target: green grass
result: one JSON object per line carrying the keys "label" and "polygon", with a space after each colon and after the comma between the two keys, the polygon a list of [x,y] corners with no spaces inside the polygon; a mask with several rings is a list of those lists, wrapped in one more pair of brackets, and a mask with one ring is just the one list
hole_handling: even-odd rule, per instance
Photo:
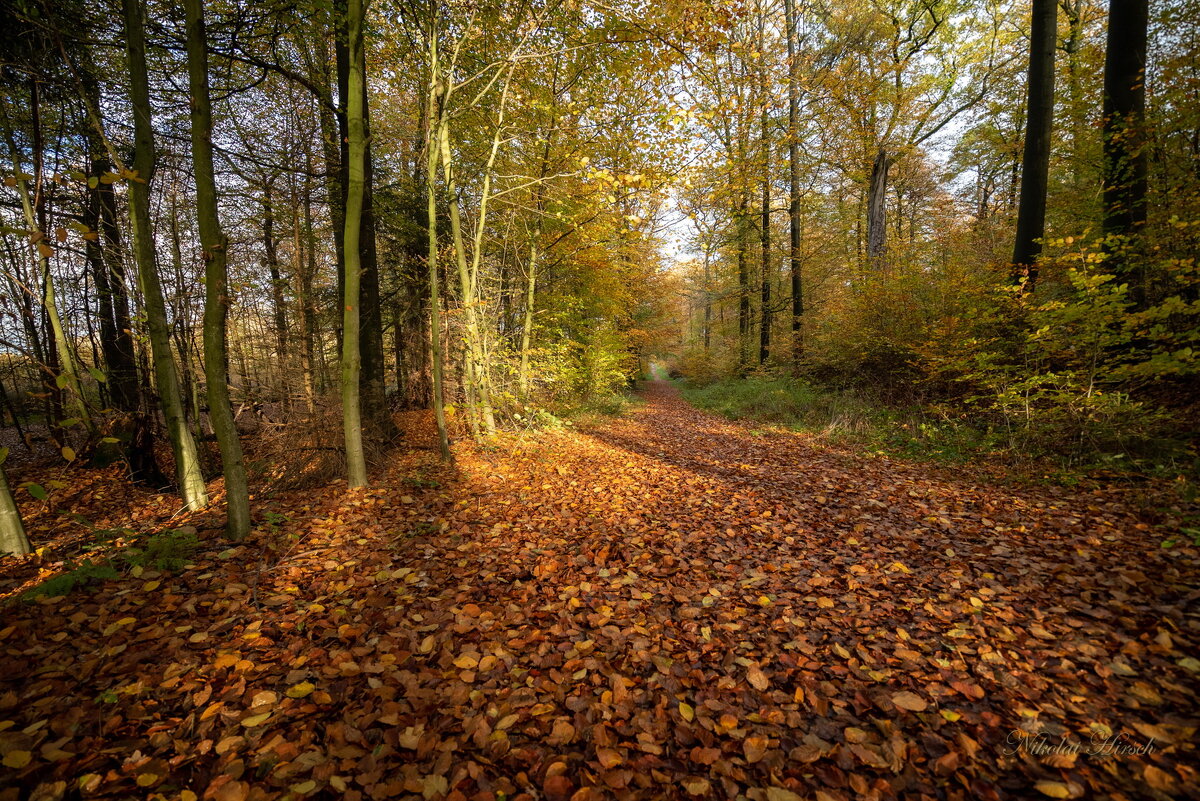
{"label": "green grass", "polygon": [[855,391],[826,389],[800,380],[789,378],[750,377],[743,379],[727,379],[704,385],[681,384],[682,395],[697,407],[718,413],[732,420],[746,420],[820,434],[833,440],[860,445],[874,451],[911,459],[961,463],[990,450],[994,444],[987,434],[959,420],[939,416],[924,409],[886,407]]}

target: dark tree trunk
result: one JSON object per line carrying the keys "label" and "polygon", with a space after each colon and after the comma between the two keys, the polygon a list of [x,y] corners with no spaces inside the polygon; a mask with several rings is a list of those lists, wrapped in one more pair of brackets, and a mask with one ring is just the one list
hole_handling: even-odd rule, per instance
{"label": "dark tree trunk", "polygon": [[285,406],[289,405],[290,399],[287,368],[288,354],[287,318],[285,292],[286,283],[281,274],[277,243],[274,228],[275,223],[272,184],[269,179],[263,186],[263,231],[264,263],[270,278],[274,332],[276,340],[276,358],[279,369],[281,398]]}
{"label": "dark tree trunk", "polygon": [[803,312],[801,245],[799,137],[798,44],[796,40],[796,17],[795,0],[785,0],[785,17],[788,59],[788,110],[789,200],[789,257],[791,288],[791,328],[794,367],[798,370],[803,353],[803,334],[802,330]]}
{"label": "dark tree trunk", "polygon": [[[359,300],[360,372],[360,388],[363,421],[373,433],[390,439],[397,433],[387,405],[382,316],[380,301],[380,287],[373,206],[373,158],[370,143],[370,118],[366,82],[363,83],[364,135],[367,141],[365,153],[363,199],[359,254],[361,263]],[[349,135],[346,111],[349,71],[348,49],[343,36],[339,35],[335,48],[338,93],[339,177],[340,206],[344,213],[348,179]],[[339,292],[344,285],[344,236],[335,240],[335,245],[342,254],[339,260]]]}
{"label": "dark tree trunk", "polygon": [[1038,277],[1037,259],[1041,252],[1045,226],[1046,199],[1054,108],[1054,63],[1057,39],[1057,0],[1033,0],[1030,52],[1029,56],[1027,113],[1016,234],[1013,253],[1014,279],[1027,278],[1024,291],[1034,291]]}
{"label": "dark tree trunk", "polygon": [[1104,234],[1112,266],[1129,284],[1131,298],[1136,308],[1145,308],[1148,299],[1144,266],[1132,248],[1146,219],[1147,168],[1145,128],[1145,73],[1147,49],[1148,0],[1110,0],[1104,76],[1103,131],[1104,150],[1103,169]]}

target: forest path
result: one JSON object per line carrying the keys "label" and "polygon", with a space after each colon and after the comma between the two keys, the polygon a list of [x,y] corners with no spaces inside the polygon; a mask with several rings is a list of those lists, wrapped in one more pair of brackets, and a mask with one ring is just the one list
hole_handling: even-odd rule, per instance
{"label": "forest path", "polygon": [[[84,782],[94,794],[194,791],[215,801],[299,797],[460,799],[735,798],[775,801],[875,798],[1196,797],[1196,563],[1158,548],[1153,533],[1112,496],[1048,488],[1019,492],[930,469],[827,447],[815,436],[756,432],[692,408],[665,382],[651,382],[632,414],[589,429],[504,439],[489,449],[461,448],[455,468],[441,467],[427,451],[401,454],[382,485],[351,497],[336,488],[280,501],[289,522],[232,549],[217,542],[192,568],[159,577],[128,578],[53,604],[7,608],[0,643],[0,749],[18,768],[0,775],[0,786]],[[1149,753],[1091,754],[1088,749],[1141,748],[1153,740]],[[1061,736],[1082,744],[1082,753],[1057,748]],[[1018,730],[1035,736],[1019,749]]]}

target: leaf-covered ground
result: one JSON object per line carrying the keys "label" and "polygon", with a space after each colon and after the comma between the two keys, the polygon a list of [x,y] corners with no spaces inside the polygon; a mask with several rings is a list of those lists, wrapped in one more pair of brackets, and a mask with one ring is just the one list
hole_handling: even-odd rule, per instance
{"label": "leaf-covered ground", "polygon": [[[591,430],[506,440],[488,451],[461,450],[456,469],[439,467],[430,451],[403,452],[378,488],[348,498],[342,488],[278,498],[252,540],[235,548],[211,538],[192,566],[174,573],[142,572],[49,602],[8,604],[0,633],[0,798],[282,798],[571,799],[746,798],[762,801],[894,798],[1181,798],[1197,796],[1197,571],[1195,549],[1159,549],[1160,537],[1110,493],[1006,489],[951,474],[828,448],[809,436],[757,433],[692,409],[659,383],[631,416]],[[169,502],[151,499],[144,514],[168,514]]]}

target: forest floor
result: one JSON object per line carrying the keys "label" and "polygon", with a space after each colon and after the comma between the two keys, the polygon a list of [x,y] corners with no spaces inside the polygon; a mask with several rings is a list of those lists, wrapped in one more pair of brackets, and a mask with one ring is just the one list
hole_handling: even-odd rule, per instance
{"label": "forest floor", "polygon": [[[1011,488],[958,472],[873,457],[799,433],[757,432],[691,408],[665,382],[654,382],[632,414],[588,429],[504,438],[487,449],[461,447],[455,467],[443,467],[430,450],[402,450],[373,489],[347,495],[344,485],[256,500],[263,521],[250,540],[233,546],[205,531],[212,518],[175,519],[199,527],[203,540],[190,565],[174,572],[141,569],[57,599],[8,603],[0,631],[0,799],[33,798],[402,798],[447,799],[746,798],[758,801],[871,798],[1198,798],[1198,562],[1194,547],[1160,548],[1163,536],[1116,489]],[[52,490],[50,504],[25,504],[35,542],[71,507],[132,526],[165,526],[171,499],[122,489],[109,478]],[[37,563],[6,559],[9,591]]]}

